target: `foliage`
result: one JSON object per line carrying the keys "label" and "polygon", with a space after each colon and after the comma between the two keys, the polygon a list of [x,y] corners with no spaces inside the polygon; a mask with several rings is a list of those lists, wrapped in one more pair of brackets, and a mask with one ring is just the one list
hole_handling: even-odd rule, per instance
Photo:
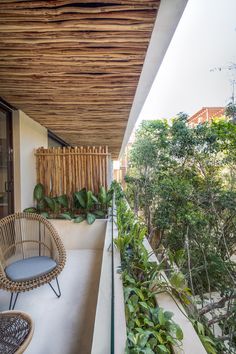
{"label": "foliage", "polygon": [[69,220],[74,219],[74,222],[79,223],[87,219],[87,224],[91,224],[97,219],[106,217],[107,211],[110,204],[109,204],[112,198],[112,189],[107,192],[103,186],[101,186],[97,197],[90,191],[88,191],[84,188],[79,191],[74,192],[71,204],[67,195],[52,197],[45,195],[45,189],[43,185],[39,183],[35,186],[33,194],[34,199],[36,202],[36,206],[24,209],[24,212],[38,213],[42,215],[47,218],[54,218],[65,219]]}
{"label": "foliage", "polygon": [[[206,292],[210,298],[213,291],[217,291],[223,300],[228,293],[232,293],[232,304],[235,293],[235,264],[231,258],[235,251],[236,235],[236,127],[232,122],[219,119],[210,124],[203,124],[192,128],[188,126],[185,114],[181,114],[169,125],[164,121],[144,121],[137,133],[136,140],[131,150],[129,171],[126,180],[128,184],[127,191],[133,206],[138,199],[138,214],[142,216],[148,228],[149,238],[154,249],[157,249],[162,258],[170,262],[169,254],[185,276],[193,296],[198,295],[201,301],[200,308],[206,306],[205,302]],[[214,318],[213,306],[209,306],[209,311]],[[175,259],[177,254],[182,254],[180,259]],[[163,249],[160,253],[160,244]],[[232,313],[230,307],[228,314]]]}
{"label": "foliage", "polygon": [[178,346],[183,338],[183,334],[181,329],[172,319],[173,313],[164,310],[156,305],[155,294],[164,291],[168,288],[168,284],[157,280],[160,276],[160,272],[163,267],[155,262],[150,261],[148,252],[143,244],[143,240],[147,231],[145,225],[139,222],[133,212],[128,207],[123,197],[119,186],[114,184],[118,201],[117,202],[117,222],[119,233],[118,237],[115,242],[121,253],[121,257],[122,261],[121,266],[124,291],[126,314],[127,331],[128,333],[127,338],[126,353],[147,353],[151,354],[158,353],[172,353],[172,345]]}
{"label": "foliage", "polygon": [[225,114],[227,117],[232,118],[232,119],[235,123],[236,119],[236,106],[235,104],[231,102],[231,103],[228,104],[225,110]]}

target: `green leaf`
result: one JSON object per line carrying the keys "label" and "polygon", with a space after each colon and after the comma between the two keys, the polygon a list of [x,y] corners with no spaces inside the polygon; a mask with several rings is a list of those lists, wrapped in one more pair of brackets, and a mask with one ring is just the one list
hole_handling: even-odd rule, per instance
{"label": "green leaf", "polygon": [[138,339],[137,343],[139,347],[140,346],[142,348],[144,348],[148,340],[149,336],[150,335],[139,333],[138,335]]}
{"label": "green leaf", "polygon": [[203,335],[205,334],[205,330],[203,324],[198,321],[196,321],[197,329],[198,334]]}
{"label": "green leaf", "polygon": [[164,345],[160,344],[162,345],[158,345],[157,347],[158,349],[158,353],[162,354],[163,353],[170,353],[169,349]]}
{"label": "green leaf", "polygon": [[139,304],[141,307],[147,311],[149,311],[150,308],[149,307],[147,304],[148,303],[143,302],[139,302]]}
{"label": "green leaf", "polygon": [[94,197],[92,192],[90,191],[88,191],[87,194],[87,209],[91,209],[94,203],[93,197]]}
{"label": "green leaf", "polygon": [[165,318],[169,320],[175,315],[173,313],[169,311],[165,311],[164,314]]}
{"label": "green leaf", "polygon": [[183,332],[179,325],[176,324],[175,327],[176,325],[176,338],[181,341],[182,339],[183,341]]}
{"label": "green leaf", "polygon": [[85,220],[85,216],[81,215],[77,217],[74,219],[75,224],[76,223],[80,223]]}
{"label": "green leaf", "polygon": [[154,323],[147,318],[144,318],[144,323],[150,327],[154,327]]}
{"label": "green leaf", "polygon": [[62,213],[58,216],[63,219],[70,220],[72,219],[70,215],[66,213]]}
{"label": "green leaf", "polygon": [[99,190],[98,199],[101,204],[105,204],[107,201],[107,194],[105,189],[102,185]]}
{"label": "green leaf", "polygon": [[58,203],[62,206],[66,208],[68,208],[68,199],[67,195],[60,195],[62,196],[58,196],[57,199]]}
{"label": "green leaf", "polygon": [[135,311],[135,307],[130,303],[129,303],[126,305],[130,313],[134,313]]}
{"label": "green leaf", "polygon": [[52,198],[45,196],[44,198],[49,208],[54,212],[55,212],[57,208],[57,204],[54,198]]}
{"label": "green leaf", "polygon": [[101,217],[105,217],[105,215],[104,211],[98,210],[97,210],[93,212],[96,216]]}
{"label": "green leaf", "polygon": [[91,213],[87,213],[87,217],[86,218],[89,225],[93,224],[95,222],[96,218],[96,216],[95,215]]}
{"label": "green leaf", "polygon": [[28,207],[30,208],[26,208],[22,211],[24,212],[31,213],[37,213],[37,209],[33,207]]}
{"label": "green leaf", "polygon": [[43,199],[37,202],[37,206],[38,210],[43,211],[45,210],[45,200]]}
{"label": "green leaf", "polygon": [[128,333],[128,338],[131,342],[132,343],[135,345],[137,344],[137,339],[135,335],[131,332]]}
{"label": "green leaf", "polygon": [[172,275],[170,279],[170,281],[171,285],[177,289],[181,289],[185,287],[186,287],[186,280],[184,274],[180,272],[177,272],[173,274]]}
{"label": "green leaf", "polygon": [[40,183],[36,185],[34,189],[33,194],[34,199],[38,201],[38,202],[42,200],[44,197],[44,186]]}
{"label": "green leaf", "polygon": [[95,195],[92,194],[92,198],[93,202],[98,203],[98,200]]}
{"label": "green leaf", "polygon": [[164,341],[161,335],[158,331],[154,331],[156,332],[154,334],[157,339],[159,343],[163,344],[164,342]]}
{"label": "green leaf", "polygon": [[156,339],[157,338],[151,337],[148,341],[149,344],[152,349],[156,349],[154,348],[156,347],[158,343]]}
{"label": "green leaf", "polygon": [[107,193],[107,203],[108,203],[112,200],[113,196],[113,191],[109,190]]}
{"label": "green leaf", "polygon": [[139,299],[137,295],[133,294],[129,299],[129,303],[130,301],[133,306],[137,306],[138,302]]}
{"label": "green leaf", "polygon": [[163,310],[162,308],[158,308],[158,320],[161,326],[165,325],[166,321]]}
{"label": "green leaf", "polygon": [[139,297],[143,302],[145,298],[141,290],[135,287],[134,289],[133,287],[133,290]]}
{"label": "green leaf", "polygon": [[81,189],[79,192],[75,192],[74,194],[78,201],[81,207],[85,209],[86,208],[87,200],[87,193],[85,188]]}

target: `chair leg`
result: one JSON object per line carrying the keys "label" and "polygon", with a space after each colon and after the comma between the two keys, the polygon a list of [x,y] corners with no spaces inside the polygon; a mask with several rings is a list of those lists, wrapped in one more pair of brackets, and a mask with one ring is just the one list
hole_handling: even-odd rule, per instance
{"label": "chair leg", "polygon": [[61,292],[59,284],[57,277],[56,276],[56,280],[58,291],[57,293],[56,291],[51,284],[52,283],[48,283],[51,288],[58,298],[61,296]]}
{"label": "chair leg", "polygon": [[9,306],[9,310],[14,310],[16,303],[19,293],[18,291],[15,296],[15,300],[13,302],[14,294],[15,293],[11,293],[10,303]]}

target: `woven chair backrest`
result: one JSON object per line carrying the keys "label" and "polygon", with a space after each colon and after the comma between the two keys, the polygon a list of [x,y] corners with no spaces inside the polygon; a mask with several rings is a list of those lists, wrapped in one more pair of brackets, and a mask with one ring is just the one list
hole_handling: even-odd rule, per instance
{"label": "woven chair backrest", "polygon": [[52,247],[55,243],[48,221],[39,215],[26,213],[16,213],[0,220],[0,257],[1,263],[4,268],[14,261],[35,256],[49,256],[55,259],[56,255],[51,253],[57,248],[56,247]]}

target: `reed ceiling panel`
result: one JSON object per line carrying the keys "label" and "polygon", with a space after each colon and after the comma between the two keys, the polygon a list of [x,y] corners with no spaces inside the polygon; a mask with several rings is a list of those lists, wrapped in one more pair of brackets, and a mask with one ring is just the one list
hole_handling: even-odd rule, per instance
{"label": "reed ceiling panel", "polygon": [[159,5],[160,0],[130,0],[88,1],[60,0],[42,1],[0,0],[0,96],[17,108],[22,110],[32,118],[46,127],[73,146],[80,145],[107,145],[114,158],[118,156],[143,64]]}

